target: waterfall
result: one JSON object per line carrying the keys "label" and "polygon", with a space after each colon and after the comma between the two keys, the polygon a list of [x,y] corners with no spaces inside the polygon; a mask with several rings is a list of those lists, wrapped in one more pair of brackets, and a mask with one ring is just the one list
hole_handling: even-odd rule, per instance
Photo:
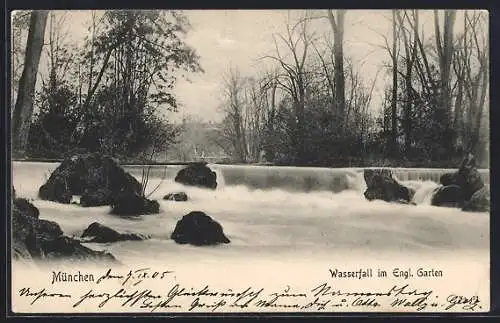
{"label": "waterfall", "polygon": [[[326,191],[339,192],[345,190],[355,190],[363,193],[366,188],[366,184],[364,181],[363,172],[364,168],[323,168],[301,167],[264,166],[230,165],[211,165],[212,168],[216,170],[218,180],[223,177],[226,186],[238,186],[242,185],[252,189],[282,189],[290,191],[310,192],[311,191]],[[427,191],[431,191],[438,186],[440,178],[443,174],[456,171],[456,169],[430,169],[408,168],[391,168],[395,178],[403,184],[416,190],[423,189]],[[479,171],[482,178],[485,183],[489,183],[489,170],[483,169]]]}
{"label": "waterfall", "polygon": [[[302,167],[268,166],[236,165],[229,165],[209,164],[208,166],[217,174],[218,190],[232,186],[240,186],[250,190],[271,190],[275,189],[293,192],[332,192],[337,193],[347,190],[352,190],[362,194],[366,189],[366,184],[363,175],[364,168],[324,168]],[[439,177],[445,173],[457,171],[454,169],[430,169],[408,168],[391,168],[396,179],[406,186],[415,189],[416,193],[412,201],[418,204],[429,204],[433,192],[439,185]],[[170,185],[179,170],[186,166],[180,165],[156,165],[152,166],[136,165],[125,165],[124,169],[140,179],[143,169],[150,167],[150,178],[164,179],[164,185]],[[47,163],[13,162],[14,177],[22,174],[39,182],[44,182],[50,174],[58,165],[57,163]],[[489,169],[481,169],[479,172],[485,184],[489,185]],[[35,198],[39,187],[29,187],[30,197]]]}

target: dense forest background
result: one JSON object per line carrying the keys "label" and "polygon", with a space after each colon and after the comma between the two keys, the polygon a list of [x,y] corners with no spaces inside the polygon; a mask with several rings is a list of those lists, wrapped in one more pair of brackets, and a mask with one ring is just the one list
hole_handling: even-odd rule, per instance
{"label": "dense forest background", "polygon": [[[195,47],[187,44],[183,37],[190,29],[189,21],[181,11],[123,11],[111,10],[91,12],[83,46],[71,42],[71,22],[65,12],[18,12],[12,17],[11,76],[13,128],[13,157],[18,158],[60,158],[78,151],[95,151],[111,155],[123,161],[190,161],[201,159],[218,162],[340,167],[357,166],[455,167],[467,152],[473,153],[484,167],[489,167],[489,83],[488,12],[472,10],[437,10],[424,12],[433,17],[433,33],[424,34],[422,10],[387,10],[387,17],[391,22],[391,35],[380,35],[387,59],[381,72],[388,80],[383,98],[373,99],[374,87],[383,77],[367,81],[363,71],[344,51],[345,16],[357,14],[355,10],[327,10],[303,11],[288,20],[285,34],[272,34],[276,50],[259,58],[268,68],[255,75],[247,75],[230,65],[222,76],[223,92],[219,108],[224,118],[219,122],[207,122],[195,117],[184,118],[181,122],[173,122],[165,112],[177,112],[178,102],[175,93],[176,81],[187,73],[204,73]],[[318,35],[314,27],[319,21],[327,25],[327,32]],[[455,28],[457,19],[461,19],[460,28]],[[382,102],[375,108],[373,101]]]}

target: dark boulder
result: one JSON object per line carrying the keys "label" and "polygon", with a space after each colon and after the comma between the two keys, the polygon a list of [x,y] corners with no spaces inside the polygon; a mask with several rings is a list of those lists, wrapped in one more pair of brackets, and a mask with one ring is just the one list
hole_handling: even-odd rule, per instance
{"label": "dark boulder", "polygon": [[81,245],[79,241],[63,235],[63,232],[60,227],[56,222],[39,219],[39,210],[26,199],[18,198],[13,201],[12,216],[12,244],[13,258],[19,260],[27,261],[36,260],[58,259],[73,260],[77,259],[84,260],[101,260],[106,261],[111,260],[115,262],[114,257],[108,253],[92,250]]}
{"label": "dark boulder", "polygon": [[220,224],[204,213],[200,211],[193,211],[186,215],[180,220],[177,223],[175,229],[171,235],[171,239],[180,244],[191,244],[196,246],[213,245],[224,243],[230,243],[230,241],[224,234],[222,226]]}
{"label": "dark boulder", "polygon": [[129,233],[120,233],[115,230],[105,226],[97,222],[94,222],[87,227],[82,234],[80,238],[86,238],[85,242],[105,243],[112,242],[131,240],[137,241],[138,240],[144,240],[148,238],[139,234]]}
{"label": "dark boulder", "polygon": [[217,189],[217,177],[215,172],[213,171],[203,163],[195,163],[197,164],[192,164],[180,170],[177,174],[174,181],[184,185],[202,187],[202,188]]}
{"label": "dark boulder", "polygon": [[111,206],[112,208],[110,213],[116,215],[132,216],[133,215],[142,215],[155,214],[159,213],[159,203],[155,200],[150,200],[144,197],[134,194],[130,195],[121,195],[114,199],[113,203]]}
{"label": "dark boulder", "polygon": [[463,207],[463,211],[479,212],[490,212],[490,190],[489,185],[485,185],[480,189],[476,191],[468,201],[466,201]]}
{"label": "dark boulder", "polygon": [[[485,185],[477,168],[475,158],[472,154],[468,154],[464,159],[460,167],[456,172],[443,174],[440,179],[441,184],[445,187],[438,189],[433,197],[433,201],[445,198],[446,201],[445,206],[461,207],[465,211],[486,212],[490,210],[490,199],[489,188]],[[431,204],[442,206],[443,204],[438,202],[434,203]],[[446,187],[452,187],[452,189],[448,192]]]}
{"label": "dark boulder", "polygon": [[431,201],[431,205],[437,206],[454,207],[462,207],[464,201],[464,196],[463,191],[461,187],[457,185],[451,184],[451,185],[439,187],[434,193]]}
{"label": "dark boulder", "polygon": [[69,204],[73,195],[84,195],[84,206],[94,206],[110,204],[111,198],[119,194],[139,194],[141,191],[141,184],[132,176],[124,171],[115,160],[108,156],[103,156],[97,153],[77,155],[64,159],[58,167],[53,171],[45,184],[40,187],[39,192],[39,197],[44,200],[48,200],[62,203]]}
{"label": "dark boulder", "polygon": [[476,166],[476,162],[475,158],[472,154],[468,154],[464,159],[460,167],[457,172],[443,174],[440,178],[440,183],[446,186],[452,185],[456,185],[462,188],[464,200],[469,200],[475,192],[484,187],[484,183],[478,170]]}
{"label": "dark boulder", "polygon": [[415,192],[413,189],[403,186],[393,178],[391,170],[387,169],[364,169],[364,178],[367,185],[367,189],[364,193],[365,198],[370,201],[375,200],[383,200],[387,202],[396,202],[403,201],[410,202]]}
{"label": "dark boulder", "polygon": [[176,201],[187,201],[188,199],[188,197],[186,193],[184,192],[177,192],[173,193],[169,193],[166,195],[165,195],[163,199],[165,200]]}

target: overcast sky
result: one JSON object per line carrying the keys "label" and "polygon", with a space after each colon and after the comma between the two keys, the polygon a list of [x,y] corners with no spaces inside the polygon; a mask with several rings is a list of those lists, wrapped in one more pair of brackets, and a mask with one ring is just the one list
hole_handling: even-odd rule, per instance
{"label": "overcast sky", "polygon": [[[257,75],[268,67],[271,62],[259,58],[268,54],[273,54],[275,48],[273,35],[284,33],[289,14],[292,18],[305,11],[273,10],[195,10],[184,12],[193,26],[186,37],[186,42],[195,48],[201,58],[201,65],[205,73],[189,76],[189,81],[179,80],[176,89],[176,93],[181,104],[180,112],[171,116],[178,120],[184,115],[194,115],[206,120],[217,121],[222,117],[217,108],[220,104],[222,76],[232,66],[238,68],[243,75]],[[373,109],[379,109],[384,89],[389,79],[382,66],[389,60],[388,52],[380,47],[384,45],[383,34],[391,42],[391,10],[347,10],[345,22],[344,49],[345,57],[350,58],[361,73],[363,80],[368,87],[378,74],[375,86]],[[71,12],[67,22],[72,38],[81,39],[87,32],[87,22],[90,16],[89,12]],[[426,38],[432,35],[434,26],[432,11],[420,11],[420,20]],[[313,22],[311,28],[319,36],[331,36],[331,28],[326,19],[320,19]],[[463,29],[463,12],[459,10],[454,28],[455,33],[460,33]],[[323,14],[317,11],[309,13]]]}
{"label": "overcast sky", "polygon": [[[205,70],[204,74],[191,77],[192,83],[178,82],[178,95],[184,106],[182,113],[194,114],[206,118],[216,119],[220,117],[216,108],[220,101],[221,74],[228,70],[230,64],[239,68],[243,74],[256,74],[265,69],[265,61],[258,59],[264,55],[274,53],[275,49],[273,34],[284,34],[289,13],[294,18],[305,11],[275,10],[221,10],[219,11],[185,11],[193,27],[186,40],[196,48],[201,57],[201,64]],[[345,57],[351,59],[356,68],[360,71],[364,82],[367,87],[376,79],[372,108],[379,109],[382,101],[383,92],[389,78],[382,66],[389,61],[389,54],[382,47],[385,43],[383,35],[391,42],[391,10],[350,10],[346,12],[345,23],[344,48]],[[420,11],[420,21],[426,38],[432,36],[434,29],[433,11]],[[313,21],[311,28],[318,36],[332,37],[331,27],[326,19]],[[458,33],[463,30],[463,12],[458,12],[454,30]],[[315,10],[312,15],[325,14],[323,12]]]}

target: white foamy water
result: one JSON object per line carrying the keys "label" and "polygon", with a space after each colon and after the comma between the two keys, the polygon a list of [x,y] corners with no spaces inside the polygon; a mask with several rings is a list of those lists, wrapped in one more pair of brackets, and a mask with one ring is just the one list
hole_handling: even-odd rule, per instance
{"label": "white foamy water", "polygon": [[[39,188],[58,164],[16,162],[13,166],[13,182],[17,195],[31,199],[40,210],[40,218],[57,221],[66,235],[79,236],[88,225],[97,221],[120,232],[133,232],[151,236],[147,241],[129,241],[107,244],[87,244],[92,248],[109,251],[122,262],[131,264],[152,261],[211,263],[226,259],[236,259],[240,261],[257,261],[279,257],[297,259],[323,258],[330,256],[340,257],[357,252],[377,257],[383,254],[396,254],[403,255],[429,253],[452,255],[456,253],[489,253],[489,214],[464,212],[459,209],[430,206],[431,193],[439,185],[430,179],[450,170],[421,170],[420,178],[416,170],[398,169],[395,174],[404,184],[417,190],[413,200],[418,206],[388,203],[381,201],[366,201],[362,194],[366,186],[360,169],[294,169],[285,167],[211,166],[216,170],[219,186],[215,191],[183,186],[174,182],[173,178],[181,166],[153,167],[147,192],[160,185],[149,198],[159,200],[160,214],[128,218],[109,215],[109,207],[86,208],[39,200],[37,194]],[[197,247],[177,244],[169,238],[177,222],[183,215],[196,210],[202,211],[221,223],[231,243],[212,247]],[[190,197],[188,202],[167,201],[162,199],[168,192],[183,191]],[[124,167],[140,180],[141,167],[137,166]]]}

